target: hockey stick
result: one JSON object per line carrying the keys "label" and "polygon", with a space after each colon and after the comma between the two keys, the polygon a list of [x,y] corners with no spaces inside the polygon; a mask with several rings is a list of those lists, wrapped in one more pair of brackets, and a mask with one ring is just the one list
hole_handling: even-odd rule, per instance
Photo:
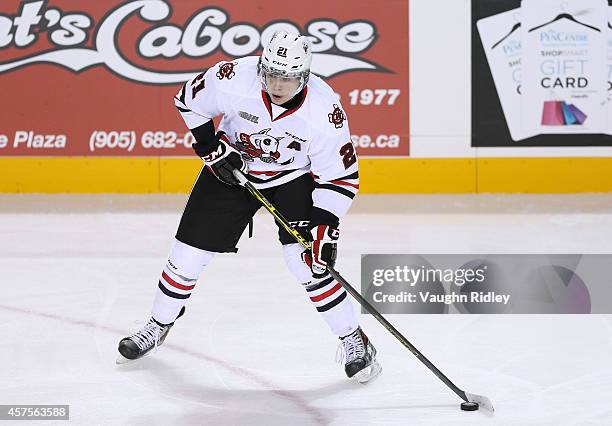
{"label": "hockey stick", "polygon": [[[329,274],[342,285],[364,309],[372,315],[398,340],[409,350],[431,371],[466,403],[474,402],[491,412],[494,412],[494,408],[490,400],[485,396],[465,392],[458,387],[448,378],[410,342],[344,279],[333,267],[327,266]],[[296,241],[302,245],[305,249],[310,249],[310,242],[305,239],[297,230],[293,228],[280,212],[271,204],[259,190],[252,185],[240,171],[234,170],[234,174],[242,186],[244,186],[251,194],[255,198],[270,212],[286,231],[292,235]]]}

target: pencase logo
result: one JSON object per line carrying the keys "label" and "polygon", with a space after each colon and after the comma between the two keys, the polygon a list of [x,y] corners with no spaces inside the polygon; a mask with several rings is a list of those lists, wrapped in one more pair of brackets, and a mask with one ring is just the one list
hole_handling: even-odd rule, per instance
{"label": "pencase logo", "polygon": [[69,12],[52,6],[47,0],[22,2],[16,15],[0,15],[0,50],[14,47],[18,49],[35,47],[40,38],[46,36],[52,48],[20,58],[0,62],[0,74],[38,63],[53,63],[78,73],[95,66],[104,66],[112,72],[126,79],[145,84],[174,84],[186,81],[202,69],[189,71],[153,70],[150,65],[139,64],[124,55],[124,51],[129,50],[129,46],[119,46],[118,41],[128,19],[140,19],[149,26],[137,40],[134,54],[142,64],[156,59],[170,60],[183,58],[197,59],[221,52],[231,57],[239,57],[257,54],[278,29],[302,33],[310,37],[314,58],[312,72],[326,78],[352,71],[391,72],[381,66],[358,56],[376,44],[377,32],[374,23],[364,20],[354,20],[344,24],[328,19],[311,20],[304,29],[289,21],[271,21],[259,27],[251,23],[231,23],[229,13],[217,7],[209,7],[196,11],[182,26],[168,22],[173,12],[167,0],[141,0],[124,2],[111,9],[97,22],[84,11]]}

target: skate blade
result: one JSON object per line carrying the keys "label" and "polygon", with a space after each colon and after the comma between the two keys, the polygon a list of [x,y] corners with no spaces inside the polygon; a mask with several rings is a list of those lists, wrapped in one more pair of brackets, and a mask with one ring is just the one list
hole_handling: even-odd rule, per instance
{"label": "skate blade", "polygon": [[365,368],[354,375],[351,379],[356,381],[361,384],[365,384],[373,380],[380,375],[382,371],[382,367],[375,359],[371,365]]}
{"label": "skate blade", "polygon": [[117,357],[116,361],[116,365],[121,365],[129,363],[136,360],[129,359],[124,357],[123,355],[119,354]]}
{"label": "skate blade", "polygon": [[157,348],[154,349],[137,358],[133,359],[129,359],[125,357],[120,353],[118,355],[116,361],[116,365],[123,365],[131,363],[142,359],[152,354],[157,352]]}

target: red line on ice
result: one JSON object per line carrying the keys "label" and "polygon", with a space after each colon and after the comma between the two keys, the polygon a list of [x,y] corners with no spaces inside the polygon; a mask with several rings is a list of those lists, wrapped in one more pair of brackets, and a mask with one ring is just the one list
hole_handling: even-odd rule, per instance
{"label": "red line on ice", "polygon": [[[205,361],[216,364],[240,376],[247,378],[275,395],[291,402],[301,410],[311,416],[316,423],[324,425],[330,424],[324,413],[316,408],[309,405],[307,401],[288,391],[280,389],[268,380],[242,368],[202,353],[194,351],[190,349],[171,344],[165,344],[164,347],[193,357]],[[103,330],[113,334],[123,336],[126,332],[114,328],[96,324],[90,321],[75,319],[54,314],[18,308],[4,305],[0,305],[0,309],[38,317],[52,319],[69,324],[95,329]]]}

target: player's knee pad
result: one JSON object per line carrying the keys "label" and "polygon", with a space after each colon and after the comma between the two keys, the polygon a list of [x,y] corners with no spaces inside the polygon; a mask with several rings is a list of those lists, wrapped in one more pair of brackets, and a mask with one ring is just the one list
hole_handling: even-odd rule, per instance
{"label": "player's knee pad", "polygon": [[310,269],[303,261],[301,255],[304,250],[301,244],[296,243],[290,244],[283,245],[283,254],[285,262],[289,270],[300,283],[305,284],[309,283],[312,279],[312,274]]}
{"label": "player's knee pad", "polygon": [[174,275],[191,280],[196,280],[206,265],[210,263],[215,253],[200,249],[175,240],[169,254],[165,269],[167,271]]}

